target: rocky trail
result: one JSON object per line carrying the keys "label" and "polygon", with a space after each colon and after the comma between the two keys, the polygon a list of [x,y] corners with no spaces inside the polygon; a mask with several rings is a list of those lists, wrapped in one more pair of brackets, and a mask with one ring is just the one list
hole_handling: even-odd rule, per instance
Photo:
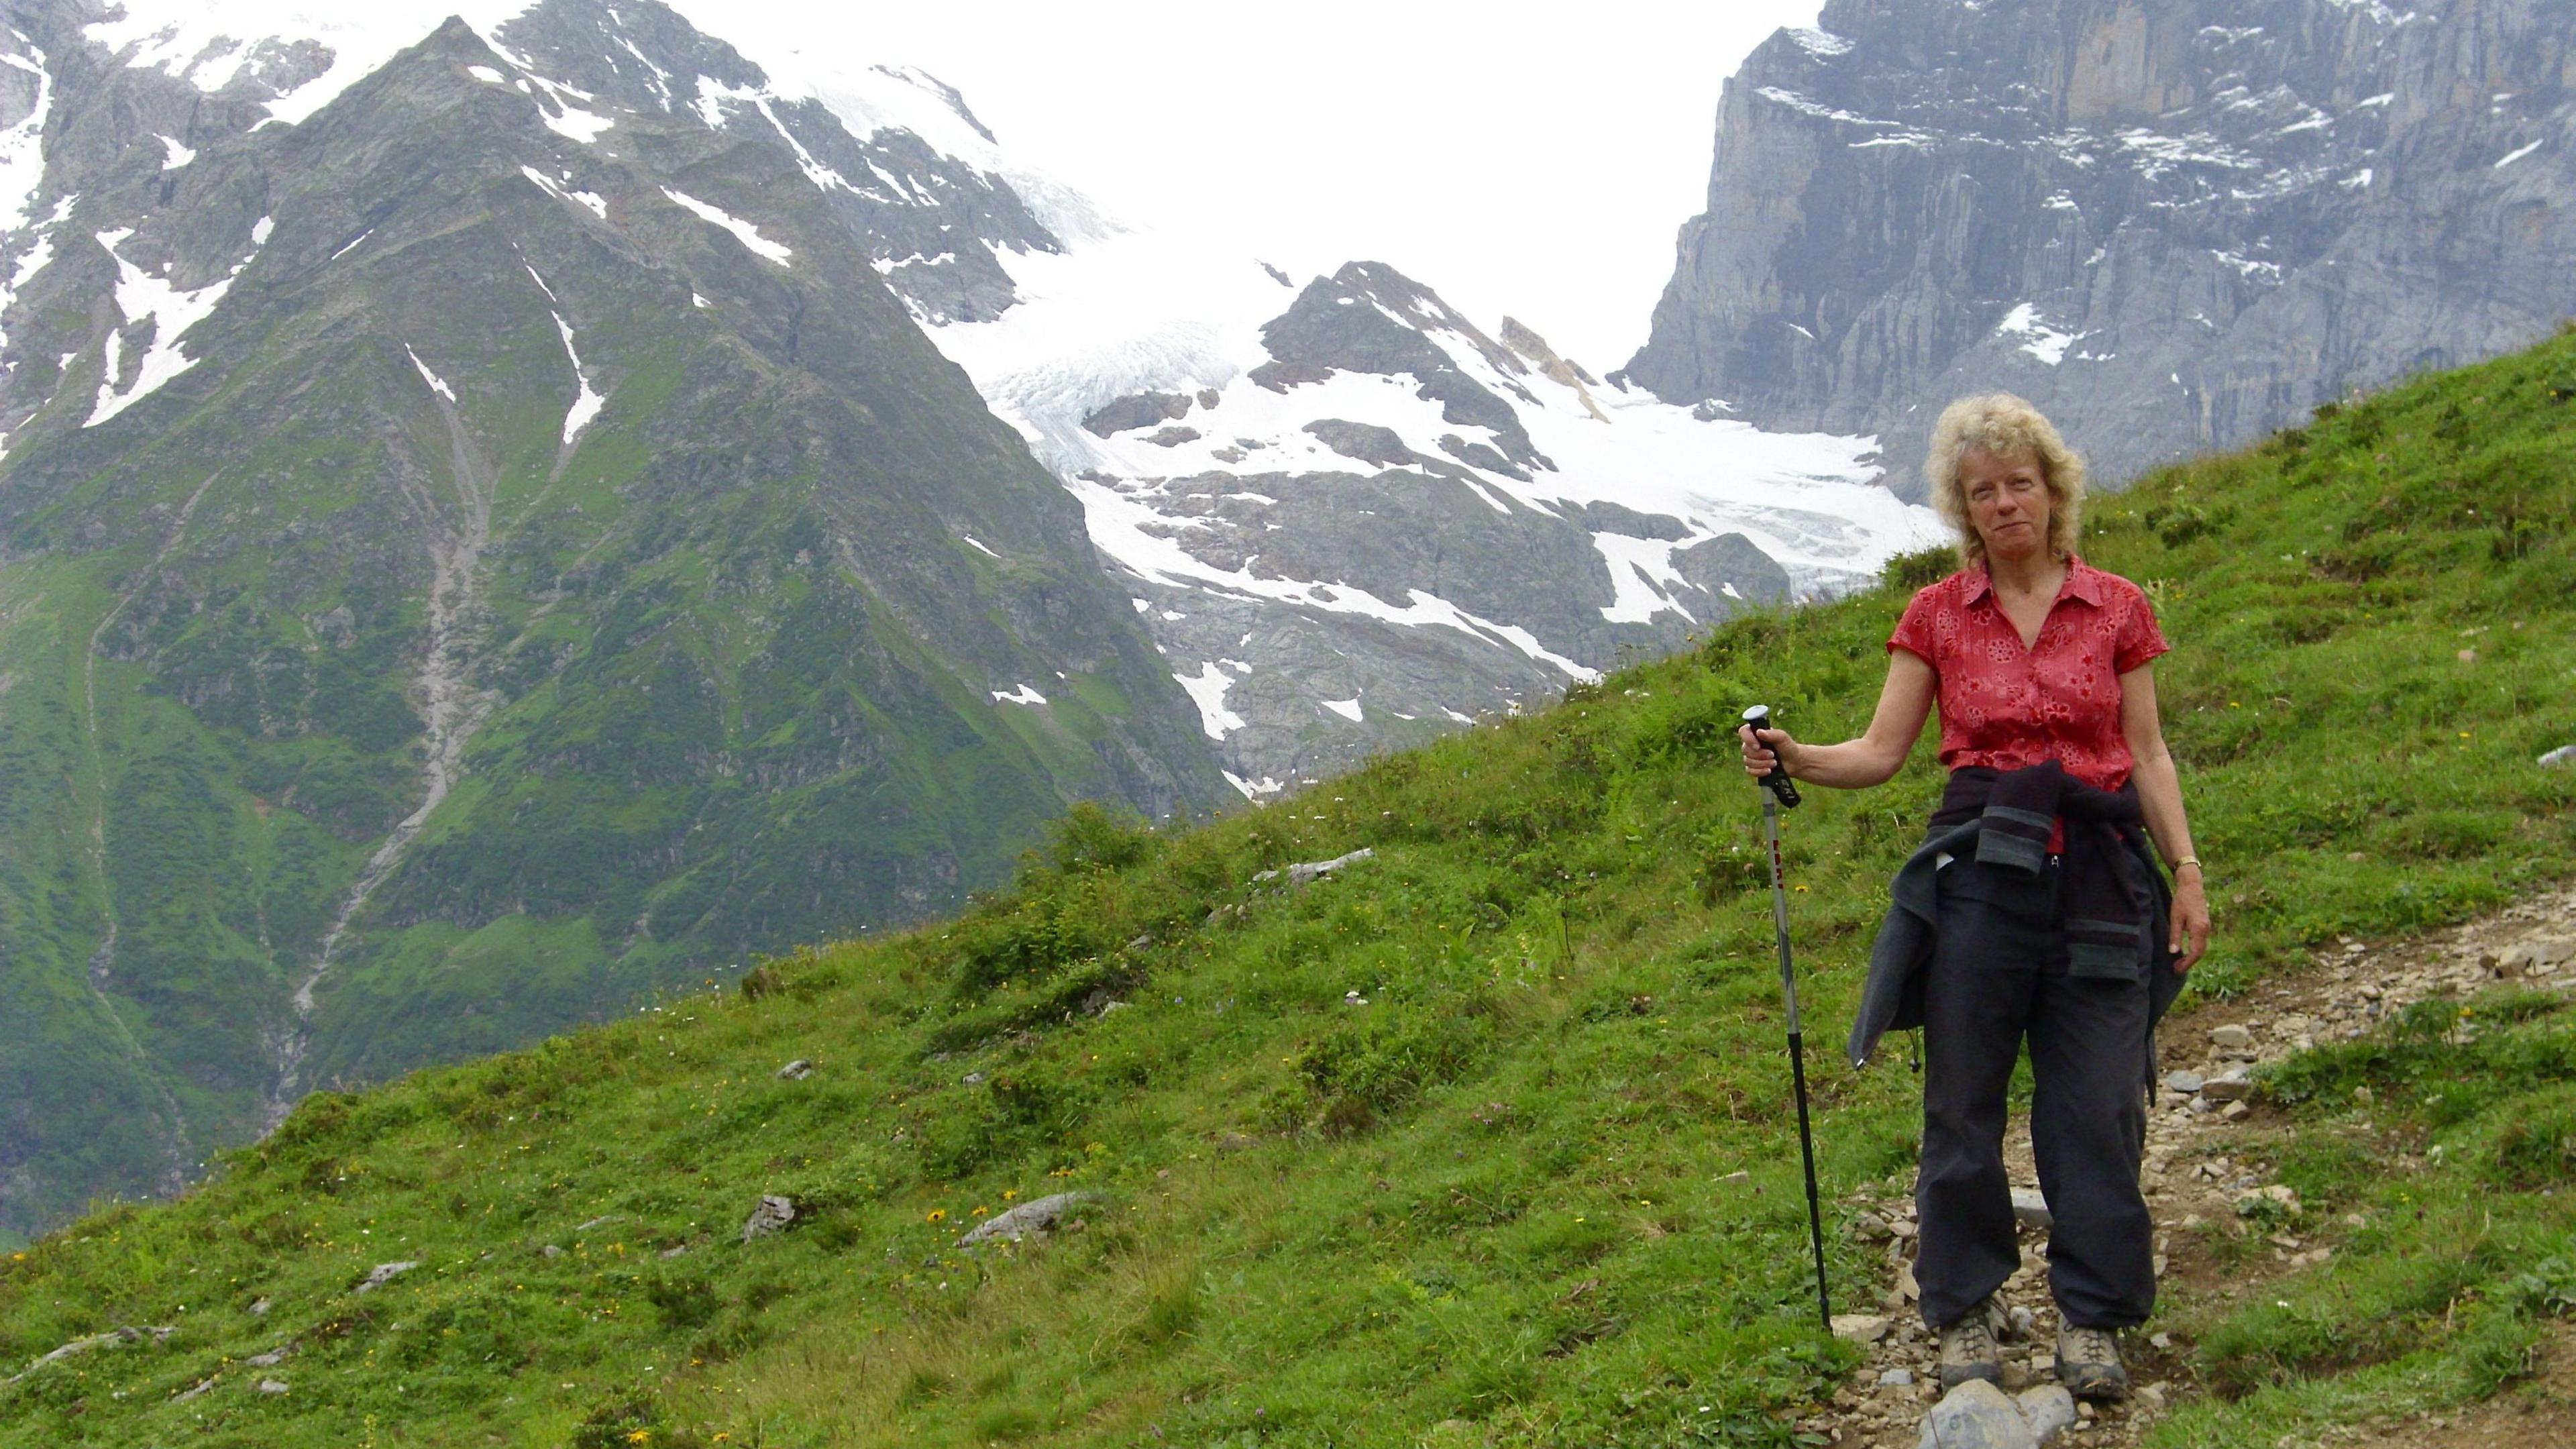
{"label": "rocky trail", "polygon": [[[2339,1234],[2364,1225],[2353,1218],[2313,1221],[2291,1188],[2270,1180],[2276,1115],[2247,1101],[2252,1070],[2326,1042],[2358,1037],[2391,1014],[2424,999],[2460,997],[2516,978],[2545,989],[2576,990],[2576,888],[2535,895],[2467,924],[2429,935],[2377,943],[2346,937],[2303,968],[2226,1002],[2186,998],[2158,1033],[2164,1080],[2150,1114],[2143,1181],[2157,1224],[2158,1318],[2125,1344],[2136,1389],[2125,1405],[2080,1407],[2078,1420],[2052,1442],[2131,1447],[2172,1405],[2196,1392],[2187,1337],[2165,1325],[2187,1320],[2191,1309],[2257,1292],[2271,1279],[2332,1258]],[[1908,1198],[1873,1192],[1855,1197],[1855,1232],[1884,1246],[1887,1269],[1877,1304],[1836,1319],[1837,1334],[1866,1346],[1868,1356],[1822,1414],[1800,1424],[1838,1449],[1916,1449],[1925,1412],[1937,1401],[1937,1343],[1919,1322],[1913,1302],[1914,1207]],[[2576,1441],[2576,1342],[2562,1333],[2533,1393],[2506,1397],[2447,1418],[2410,1419],[2356,1429],[2342,1443],[2363,1446],[2426,1445],[2454,1449]],[[2038,1193],[2025,1120],[2016,1113],[2006,1144],[2023,1230],[2023,1263],[2001,1294],[2014,1326],[2004,1344],[2006,1391],[2052,1383],[2056,1319],[2046,1288],[2046,1211]],[[2270,1253],[2220,1268],[2206,1247],[2212,1234],[2267,1237]],[[2392,1172],[2418,1171],[2422,1161],[2401,1153],[2390,1160]]]}

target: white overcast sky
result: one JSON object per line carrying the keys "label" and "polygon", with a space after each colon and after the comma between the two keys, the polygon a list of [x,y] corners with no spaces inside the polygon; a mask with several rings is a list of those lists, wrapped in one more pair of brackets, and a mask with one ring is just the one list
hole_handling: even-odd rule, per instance
{"label": "white overcast sky", "polygon": [[1779,26],[1813,24],[1820,0],[1609,0],[1542,6],[1423,0],[1312,0],[1293,6],[1149,3],[1145,0],[964,0],[857,7],[797,0],[701,0],[680,7],[751,53],[795,47],[826,63],[897,61],[921,66],[955,85],[1014,157],[1092,195],[1124,220],[1209,231],[1304,278],[1356,257],[1385,261],[1427,283],[1488,328],[1508,311],[1597,372],[1618,367],[1644,338],[1652,306],[1673,266],[1675,231],[1704,201],[1719,88],[1752,48]]}

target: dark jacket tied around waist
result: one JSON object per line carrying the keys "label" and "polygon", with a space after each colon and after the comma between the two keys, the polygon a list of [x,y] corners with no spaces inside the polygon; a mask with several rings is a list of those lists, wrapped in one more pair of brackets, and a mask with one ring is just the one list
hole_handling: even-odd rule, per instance
{"label": "dark jacket tied around waist", "polygon": [[2055,760],[2008,772],[1978,767],[1953,772],[1924,844],[1900,868],[1893,882],[1891,905],[1874,944],[1870,969],[1848,1050],[1855,1066],[1865,1064],[1886,1031],[1918,1028],[1924,1020],[1924,974],[1931,957],[1939,916],[1937,871],[1944,857],[1974,860],[2028,876],[2038,891],[2055,825],[2062,817],[2066,826],[2061,865],[2071,974],[2148,981],[2150,993],[2149,1047],[2141,1064],[2142,1081],[2153,1085],[2153,1029],[2183,984],[2166,947],[2171,892],[2144,832],[2141,805],[2133,782],[2112,793],[2075,781]]}

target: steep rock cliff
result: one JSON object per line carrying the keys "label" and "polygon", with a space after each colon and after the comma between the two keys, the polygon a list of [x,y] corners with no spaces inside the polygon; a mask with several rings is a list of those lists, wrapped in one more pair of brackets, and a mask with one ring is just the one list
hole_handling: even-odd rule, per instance
{"label": "steep rock cliff", "polygon": [[1951,396],[2002,386],[2052,411],[2112,483],[2163,460],[2290,425],[2344,391],[2526,345],[2576,309],[2576,8],[2543,0],[2433,0],[2406,11],[2363,0],[1831,0],[1814,30],[1780,32],[1724,88],[1707,210],[1682,229],[1678,267],[1628,375],[1670,402],[1721,404],[1758,425],[1878,434],[1892,485],[1911,496],[1929,420]]}

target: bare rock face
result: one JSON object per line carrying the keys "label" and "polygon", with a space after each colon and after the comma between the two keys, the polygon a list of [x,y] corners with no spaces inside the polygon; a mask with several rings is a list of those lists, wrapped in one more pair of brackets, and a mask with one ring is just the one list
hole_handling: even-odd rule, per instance
{"label": "bare rock face", "polygon": [[1879,434],[1893,487],[1910,497],[1932,416],[1953,396],[2000,387],[2023,393],[2051,413],[2114,485],[2157,463],[2304,421],[2318,403],[2419,370],[2459,365],[2535,342],[2576,306],[2570,65],[2576,63],[2576,9],[2539,0],[2431,0],[2406,8],[2325,0],[1833,0],[1814,31],[1781,31],[1724,89],[1707,211],[1682,229],[1677,270],[1627,376],[1675,404],[1715,399],[1758,425]]}

